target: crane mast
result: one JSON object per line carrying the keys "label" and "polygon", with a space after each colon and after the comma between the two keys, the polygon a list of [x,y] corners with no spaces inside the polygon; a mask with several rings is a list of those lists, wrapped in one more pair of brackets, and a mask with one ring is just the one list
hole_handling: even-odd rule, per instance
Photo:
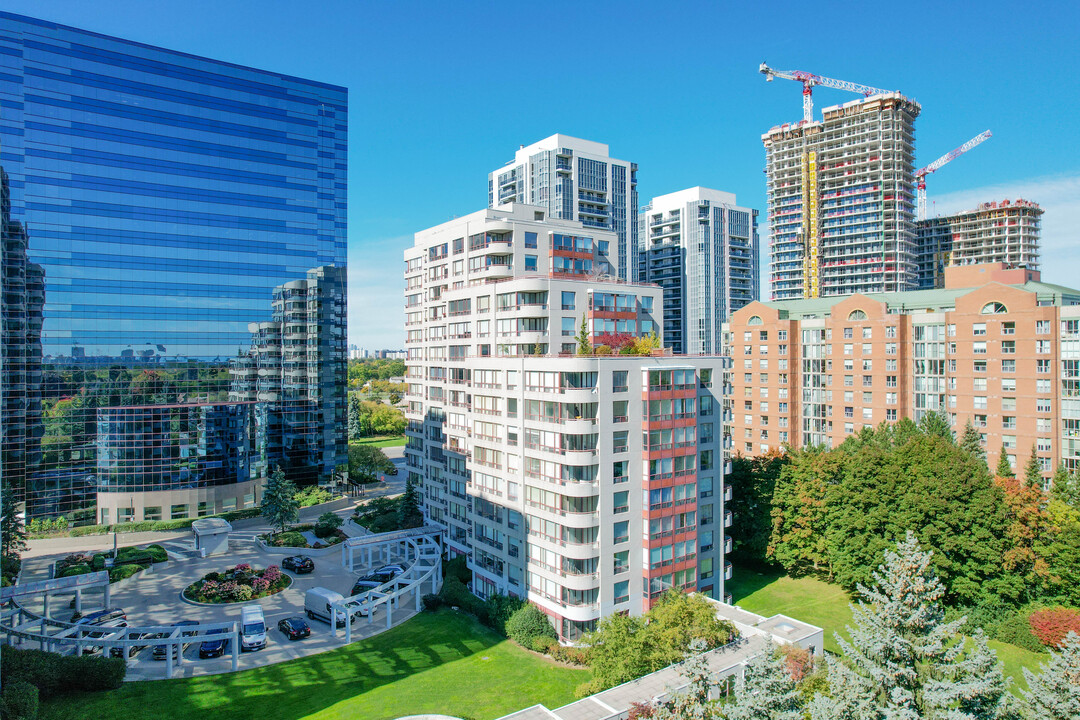
{"label": "crane mast", "polygon": [[925,178],[948,163],[992,137],[991,131],[987,130],[924,167],[913,173],[917,184],[917,220],[926,220],[927,206],[926,185]]}
{"label": "crane mast", "polygon": [[801,82],[803,86],[803,122],[811,122],[813,118],[813,109],[812,90],[814,86],[818,85],[862,94],[865,98],[871,95],[887,93],[891,91],[851,82],[829,78],[803,71],[793,70],[782,71],[772,69],[764,62],[759,65],[759,71],[766,76],[766,81],[770,82],[775,78],[787,79]]}

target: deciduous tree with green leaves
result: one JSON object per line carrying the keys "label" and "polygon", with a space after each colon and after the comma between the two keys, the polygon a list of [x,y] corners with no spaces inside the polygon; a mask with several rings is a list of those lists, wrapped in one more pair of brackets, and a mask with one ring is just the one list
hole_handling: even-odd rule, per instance
{"label": "deciduous tree with green leaves", "polygon": [[838,482],[844,459],[842,453],[831,452],[821,448],[808,448],[793,455],[790,463],[782,469],[775,484],[771,511],[772,529],[766,555],[770,561],[776,562],[793,574],[826,570],[829,566],[829,557],[826,544],[827,514],[826,496],[829,485]]}

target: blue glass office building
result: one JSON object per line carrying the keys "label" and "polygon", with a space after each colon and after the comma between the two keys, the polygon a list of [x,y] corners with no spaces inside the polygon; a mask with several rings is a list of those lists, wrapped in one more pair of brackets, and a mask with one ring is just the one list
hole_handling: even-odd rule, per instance
{"label": "blue glass office building", "polygon": [[[3,367],[16,370],[3,379],[3,477],[24,490],[29,517],[65,515],[78,523],[191,517],[257,503],[261,478],[279,465],[301,483],[327,482],[347,457],[344,437],[347,90],[341,87],[225,63],[0,12],[0,164],[4,172]],[[252,356],[256,327],[283,322],[281,362],[254,371],[271,392],[243,393],[239,359]],[[297,294],[286,310],[282,292]]]}

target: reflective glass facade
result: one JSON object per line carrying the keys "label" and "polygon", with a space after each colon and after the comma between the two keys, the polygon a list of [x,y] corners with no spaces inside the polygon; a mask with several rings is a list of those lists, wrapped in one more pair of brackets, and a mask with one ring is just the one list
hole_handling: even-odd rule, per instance
{"label": "reflective glass facade", "polygon": [[[254,481],[279,464],[300,482],[325,482],[346,454],[340,427],[344,426],[347,92],[344,88],[201,58],[0,12],[0,164],[4,171],[3,475],[25,489],[28,516],[67,514],[78,523],[103,519],[97,505],[134,508],[119,515],[141,521],[138,492],[198,490]],[[260,324],[290,320],[296,321],[281,333],[282,353],[292,350],[294,366],[282,369],[273,403],[246,394],[240,358],[252,357]],[[179,503],[193,514],[224,509],[204,492]],[[281,301],[298,293],[310,310],[290,317]]]}

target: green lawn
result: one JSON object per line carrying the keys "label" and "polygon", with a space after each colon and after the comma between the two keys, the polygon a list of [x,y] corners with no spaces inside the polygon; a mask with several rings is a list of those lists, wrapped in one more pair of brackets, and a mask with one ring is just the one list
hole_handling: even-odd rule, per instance
{"label": "green lawn", "polygon": [[[752,569],[735,567],[732,580],[725,583],[725,590],[733,595],[734,603],[746,610],[765,616],[782,613],[824,628],[826,650],[836,653],[840,652],[834,637],[834,632],[839,632],[845,636],[844,627],[852,623],[851,600],[842,588],[811,577],[792,578],[775,572],[760,572]],[[1022,671],[1024,667],[1038,673],[1040,664],[1048,661],[1049,655],[1045,653],[1034,653],[1010,644],[992,640],[988,642],[1005,666],[1005,674],[1014,679],[1016,686],[1027,688]]]}
{"label": "green lawn", "polygon": [[339,649],[296,660],[235,673],[174,680],[127,683],[118,691],[70,696],[42,704],[41,720],[120,718],[131,720],[230,718],[252,718],[256,720],[328,720],[345,719],[386,720],[412,714],[437,713],[488,720],[538,702],[553,708],[574,700],[574,688],[589,678],[588,671],[561,667],[539,656],[527,652],[478,623],[472,616],[446,610],[424,613],[384,633]]}
{"label": "green lawn", "polygon": [[403,436],[377,436],[350,441],[350,444],[363,445],[371,445],[377,447],[387,447],[404,446],[406,443],[406,438]]}

